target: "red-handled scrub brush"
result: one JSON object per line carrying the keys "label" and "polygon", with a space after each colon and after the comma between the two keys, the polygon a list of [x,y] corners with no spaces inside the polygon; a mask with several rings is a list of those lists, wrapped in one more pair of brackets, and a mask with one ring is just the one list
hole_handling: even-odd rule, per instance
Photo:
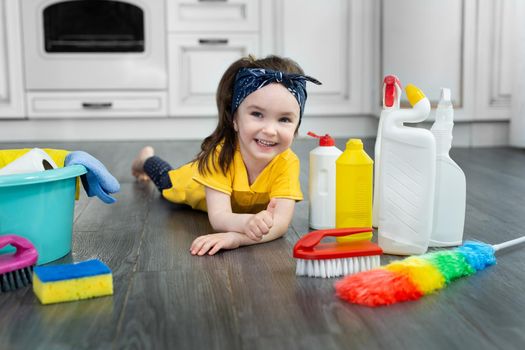
{"label": "red-handled scrub brush", "polygon": [[365,228],[347,228],[313,231],[303,236],[294,246],[293,255],[297,260],[296,275],[301,276],[328,278],[342,276],[372,269],[380,266],[380,256],[383,250],[377,245],[367,240],[354,241],[342,243],[332,242],[321,243],[322,238],[330,236],[333,237],[339,237],[366,232],[371,232],[372,228],[369,227]]}
{"label": "red-handled scrub brush", "polygon": [[12,291],[31,284],[32,278],[32,270],[37,261],[38,255],[37,251],[30,241],[22,237],[10,234],[8,235],[0,236],[0,249],[8,245],[13,246],[17,250],[13,253],[0,255],[0,293]]}

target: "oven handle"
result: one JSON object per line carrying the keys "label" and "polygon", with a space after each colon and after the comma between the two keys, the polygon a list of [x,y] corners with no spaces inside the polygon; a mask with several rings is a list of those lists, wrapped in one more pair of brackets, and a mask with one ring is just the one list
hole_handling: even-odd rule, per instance
{"label": "oven handle", "polygon": [[228,43],[228,39],[199,39],[198,42],[202,45],[227,45]]}
{"label": "oven handle", "polygon": [[84,102],[83,101],[82,106],[84,109],[108,109],[112,108],[113,104],[112,102]]}

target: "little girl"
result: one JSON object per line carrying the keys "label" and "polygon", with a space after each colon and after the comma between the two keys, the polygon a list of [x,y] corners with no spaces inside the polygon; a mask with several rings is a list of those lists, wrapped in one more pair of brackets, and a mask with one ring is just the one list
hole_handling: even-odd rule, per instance
{"label": "little girl", "polygon": [[307,96],[305,87],[307,80],[316,84],[322,84],[315,79],[304,75],[303,70],[292,60],[275,56],[257,60],[250,56],[236,61],[226,70],[219,84],[216,97],[219,115],[218,124],[214,132],[203,141],[201,150],[193,161],[175,170],[166,162],[154,155],[154,149],[148,146],[142,149],[132,164],[132,174],[140,181],[152,180],[167,200],[188,205],[195,209],[207,211],[211,225],[216,232],[198,237],[191,243],[190,252],[194,255],[215,254],[221,249],[232,249],[242,246],[270,241],[285,235],[293,215],[295,202],[303,199],[299,181],[300,168],[299,159],[290,148],[301,121]]}

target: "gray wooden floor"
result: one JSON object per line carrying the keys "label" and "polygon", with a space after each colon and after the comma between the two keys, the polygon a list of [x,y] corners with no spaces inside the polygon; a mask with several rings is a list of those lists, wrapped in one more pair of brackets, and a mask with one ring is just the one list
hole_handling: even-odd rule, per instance
{"label": "gray wooden floor", "polygon": [[[525,341],[525,246],[502,252],[496,265],[471,277],[457,281],[442,291],[417,301],[376,309],[347,304],[334,296],[333,279],[296,278],[292,247],[298,238],[308,231],[308,200],[298,204],[292,225],[284,238],[265,244],[225,252],[212,257],[193,257],[188,252],[190,244],[197,235],[211,232],[206,214],[173,205],[161,199],[154,186],[135,183],[129,172],[131,158],[146,142],[83,142],[79,143],[0,144],[0,148],[44,146],[87,151],[102,161],[120,181],[122,188],[116,204],[109,206],[83,195],[76,205],[72,253],[57,262],[62,263],[98,258],[106,262],[113,271],[115,294],[111,297],[45,306],[39,304],[30,288],[0,295],[0,349],[273,349],[347,349],[351,348],[388,349],[522,349]],[[467,207],[465,238],[494,243],[524,235],[525,151],[507,148],[455,149],[451,154],[467,175]],[[176,165],[189,161],[199,148],[199,142],[180,141],[176,142],[151,142],[159,155]],[[316,145],[314,140],[297,140],[293,148],[302,160],[302,188],[307,196],[308,152]],[[374,140],[366,140],[365,147],[372,156]],[[338,146],[343,149],[345,140],[338,140]],[[393,257],[384,257],[382,263],[388,262]]]}

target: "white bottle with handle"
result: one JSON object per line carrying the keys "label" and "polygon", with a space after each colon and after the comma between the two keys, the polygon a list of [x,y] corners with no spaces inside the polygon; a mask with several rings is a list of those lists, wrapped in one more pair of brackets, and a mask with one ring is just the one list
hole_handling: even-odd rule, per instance
{"label": "white bottle with handle", "polygon": [[430,113],[430,103],[421,90],[414,86],[409,84],[405,90],[412,109],[400,109],[392,112],[384,121],[382,131],[380,191],[378,242],[385,253],[401,255],[424,254],[428,248],[432,227],[435,186],[436,151],[434,136],[429,130],[405,126],[402,123],[415,123],[424,121]]}
{"label": "white bottle with handle", "polygon": [[450,89],[442,88],[440,101],[436,110],[436,119],[431,129],[436,139],[436,183],[435,194],[433,227],[430,242],[430,247],[444,247],[462,245],[465,216],[466,198],[466,180],[465,175],[461,168],[450,158],[449,154],[452,144],[453,116],[453,108],[451,100],[451,93]]}
{"label": "white bottle with handle", "polygon": [[379,205],[380,207],[379,198],[379,177],[381,173],[380,166],[382,131],[382,126],[384,121],[392,111],[400,109],[400,100],[402,92],[401,88],[401,84],[398,78],[394,75],[388,75],[384,77],[383,88],[383,109],[380,116],[374,151],[374,182],[373,201],[372,222],[372,226],[377,228],[378,226]]}
{"label": "white bottle with handle", "polygon": [[327,134],[324,136],[320,136],[308,131],[308,135],[319,139],[319,146],[312,150],[309,155],[309,227],[316,229],[326,229],[335,228],[336,208],[336,198],[335,194],[336,186],[336,160],[341,155],[342,151],[337,148],[333,139]]}

